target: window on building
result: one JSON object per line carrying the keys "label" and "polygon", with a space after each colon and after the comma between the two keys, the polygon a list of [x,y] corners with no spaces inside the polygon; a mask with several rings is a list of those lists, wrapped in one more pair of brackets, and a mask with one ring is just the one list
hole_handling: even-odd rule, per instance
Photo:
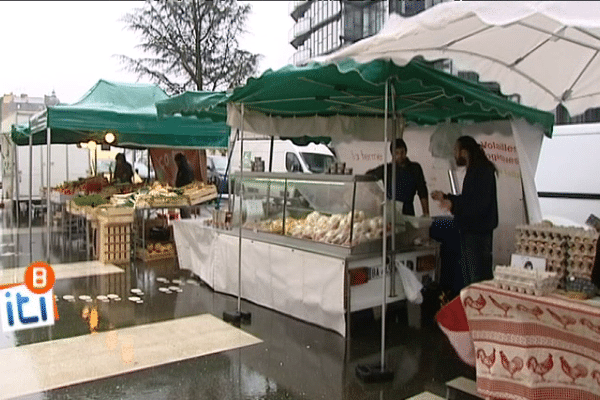
{"label": "window on building", "polygon": [[425,1],[423,0],[405,0],[401,3],[403,3],[403,10],[402,15],[405,16],[411,16],[415,15],[424,10],[425,10]]}

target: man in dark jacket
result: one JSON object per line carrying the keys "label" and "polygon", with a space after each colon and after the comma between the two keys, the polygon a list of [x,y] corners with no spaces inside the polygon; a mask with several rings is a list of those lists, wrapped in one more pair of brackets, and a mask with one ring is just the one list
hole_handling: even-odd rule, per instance
{"label": "man in dark jacket", "polygon": [[487,157],[479,144],[471,136],[462,136],[456,142],[454,152],[457,166],[466,166],[466,174],[463,182],[462,193],[458,195],[445,194],[439,191],[433,191],[432,199],[440,201],[440,206],[449,210],[454,216],[455,222],[460,232],[461,250],[461,265],[466,285],[479,281],[493,279],[492,258],[493,231],[498,225],[498,211],[496,181],[496,167]]}
{"label": "man in dark jacket", "polygon": [[[181,153],[176,154],[174,159],[178,169],[175,181],[175,187],[181,187],[193,182],[195,179],[195,177],[192,169],[188,163],[186,157]],[[184,207],[180,209],[180,214],[182,219],[187,219],[191,217],[191,212],[189,207]]]}
{"label": "man in dark jacket", "polygon": [[[414,196],[418,194],[421,204],[423,215],[429,215],[428,192],[423,172],[421,166],[417,163],[412,161],[406,156],[407,152],[407,146],[403,139],[396,139],[396,146],[395,153],[391,153],[394,157],[394,164],[396,167],[396,191],[395,200],[403,202],[403,207],[402,214],[415,216],[414,203]],[[392,163],[387,163],[388,182],[387,187],[387,198],[392,199],[393,186],[392,185]],[[376,176],[379,180],[383,180],[384,176],[384,166],[382,165],[365,173]],[[393,143],[390,146],[390,152],[393,152]]]}

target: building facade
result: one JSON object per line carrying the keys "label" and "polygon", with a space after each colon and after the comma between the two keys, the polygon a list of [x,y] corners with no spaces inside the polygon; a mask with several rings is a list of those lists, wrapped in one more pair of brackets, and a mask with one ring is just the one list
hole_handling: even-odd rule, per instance
{"label": "building facade", "polygon": [[444,0],[369,0],[359,1],[335,0],[305,0],[305,1],[290,1],[290,14],[295,23],[289,34],[289,41],[296,50],[291,60],[294,65],[302,65],[312,58],[332,53],[344,46],[373,35],[381,29],[389,13],[393,12],[405,16],[411,16]]}
{"label": "building facade", "polygon": [[[0,171],[2,184],[2,199],[11,199],[15,190],[15,186],[19,183],[25,185],[22,175],[17,183],[14,176],[15,163],[18,163],[18,155],[15,151],[10,138],[12,125],[18,125],[27,124],[31,116],[43,110],[48,106],[58,105],[59,101],[54,92],[50,95],[45,95],[42,97],[32,97],[25,94],[16,95],[12,93],[0,97],[0,134],[1,132],[0,147],[1,161],[2,167]],[[20,151],[21,155],[24,156],[24,151]]]}
{"label": "building facade", "polygon": [[[290,62],[295,65],[303,65],[313,58],[329,54],[343,47],[375,34],[381,29],[389,14],[394,13],[407,17],[412,16],[439,3],[452,0],[303,0],[290,2],[289,12],[295,23],[289,34],[289,41],[296,50]],[[591,108],[581,115],[570,116],[563,107],[559,106],[555,111],[556,124],[575,124],[600,122],[600,108]],[[461,71],[453,71],[451,62],[447,61],[438,62],[436,67],[457,75],[462,78],[478,82],[478,76],[475,72]],[[480,83],[500,95],[499,85],[492,83]],[[519,101],[518,96],[510,96],[511,100]]]}

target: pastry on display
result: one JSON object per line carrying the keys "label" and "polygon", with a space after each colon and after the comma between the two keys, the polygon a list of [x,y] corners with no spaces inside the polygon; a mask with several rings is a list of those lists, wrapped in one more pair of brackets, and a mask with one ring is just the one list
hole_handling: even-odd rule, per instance
{"label": "pastry on display", "polygon": [[[383,234],[383,220],[381,216],[377,216],[372,218],[366,218],[364,211],[357,211],[354,220],[352,228],[352,243],[350,242],[352,213],[327,215],[314,211],[309,214],[303,219],[286,218],[285,225],[285,235],[297,238],[311,240],[326,243],[346,246],[355,245],[368,241],[382,238]],[[283,220],[281,218],[273,220],[268,220],[257,222],[246,222],[243,227],[258,231],[282,234],[284,233],[283,224]]]}

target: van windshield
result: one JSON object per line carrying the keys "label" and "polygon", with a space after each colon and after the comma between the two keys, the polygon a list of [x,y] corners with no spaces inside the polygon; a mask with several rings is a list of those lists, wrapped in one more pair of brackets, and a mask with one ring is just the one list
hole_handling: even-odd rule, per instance
{"label": "van windshield", "polygon": [[300,153],[310,172],[315,173],[324,173],[334,161],[334,157],[330,155],[314,153],[309,153],[303,152]]}

